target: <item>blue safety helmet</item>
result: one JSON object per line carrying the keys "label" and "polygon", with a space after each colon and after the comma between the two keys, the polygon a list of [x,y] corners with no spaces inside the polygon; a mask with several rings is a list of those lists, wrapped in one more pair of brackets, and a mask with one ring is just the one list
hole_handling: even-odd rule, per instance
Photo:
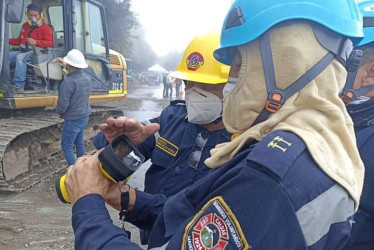
{"label": "blue safety helmet", "polygon": [[363,17],[364,38],[357,44],[357,47],[365,45],[369,43],[374,42],[374,1],[372,0],[357,0],[357,2],[359,10]]}
{"label": "blue safety helmet", "polygon": [[221,33],[221,39],[220,46],[214,53],[215,58],[225,64],[231,65],[231,56],[228,52],[228,48],[245,44],[250,42],[258,38],[270,28],[279,23],[287,20],[300,19],[312,21],[318,23],[335,32],[352,39],[353,43],[357,44],[363,36],[362,27],[362,21],[355,0],[250,0],[236,0],[232,5],[224,21]]}

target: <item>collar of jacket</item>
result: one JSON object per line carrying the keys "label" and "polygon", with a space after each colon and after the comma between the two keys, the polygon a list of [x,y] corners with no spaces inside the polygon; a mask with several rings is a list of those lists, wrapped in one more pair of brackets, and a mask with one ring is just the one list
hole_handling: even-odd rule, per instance
{"label": "collar of jacket", "polygon": [[374,125],[374,98],[371,98],[371,99],[365,102],[358,104],[352,104],[347,107],[347,110],[353,121],[355,130],[358,131],[369,126]]}

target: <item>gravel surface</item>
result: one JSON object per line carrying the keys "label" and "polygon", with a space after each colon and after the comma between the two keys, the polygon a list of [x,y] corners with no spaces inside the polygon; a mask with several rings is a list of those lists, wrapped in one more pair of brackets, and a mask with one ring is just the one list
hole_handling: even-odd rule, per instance
{"label": "gravel surface", "polygon": [[[46,249],[74,249],[74,236],[71,224],[71,205],[61,203],[57,197],[54,186],[55,176],[52,177],[21,193],[10,193],[0,192],[0,249],[8,250],[29,249],[35,250]],[[138,118],[141,121],[158,115],[164,106],[168,106],[169,100],[162,99],[162,86],[154,86],[140,85],[138,86],[129,86],[127,99],[123,102],[119,102],[105,103],[106,106],[114,106],[122,109],[126,116]],[[147,162],[132,176],[129,184],[136,188],[143,189],[144,173],[151,163]],[[139,243],[139,238],[138,229],[128,223],[125,228],[132,231],[132,241]],[[118,212],[109,207],[108,209],[114,224],[120,226],[121,224],[118,218]]]}

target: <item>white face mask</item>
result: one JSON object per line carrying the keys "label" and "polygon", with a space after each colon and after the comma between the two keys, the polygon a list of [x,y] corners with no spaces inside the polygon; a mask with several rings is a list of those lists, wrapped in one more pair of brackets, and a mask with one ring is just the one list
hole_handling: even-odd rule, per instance
{"label": "white face mask", "polygon": [[206,124],[210,123],[214,121],[222,115],[222,100],[215,95],[209,92],[203,90],[199,88],[194,87],[187,90],[185,100],[186,98],[186,102],[188,117],[188,121],[192,123],[199,124]]}
{"label": "white face mask", "polygon": [[238,78],[233,77],[229,77],[227,82],[223,90],[223,97],[224,97],[230,94],[236,85],[238,80]]}
{"label": "white face mask", "polygon": [[33,18],[29,18],[29,19],[31,26],[35,26],[39,25],[39,20],[35,17],[31,17]]}

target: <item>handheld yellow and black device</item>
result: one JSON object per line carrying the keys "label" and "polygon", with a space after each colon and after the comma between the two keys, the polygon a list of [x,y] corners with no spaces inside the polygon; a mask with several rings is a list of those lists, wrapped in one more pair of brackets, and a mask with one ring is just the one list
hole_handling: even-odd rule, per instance
{"label": "handheld yellow and black device", "polygon": [[[123,181],[136,171],[144,161],[144,157],[131,143],[125,135],[121,135],[113,140],[110,144],[106,146],[104,150],[100,153],[98,157],[100,161],[100,167],[101,171],[105,177],[114,182]],[[55,182],[55,188],[58,196],[61,201],[65,203],[70,203],[70,201],[65,185],[66,174],[62,174],[64,175],[58,177]]]}

